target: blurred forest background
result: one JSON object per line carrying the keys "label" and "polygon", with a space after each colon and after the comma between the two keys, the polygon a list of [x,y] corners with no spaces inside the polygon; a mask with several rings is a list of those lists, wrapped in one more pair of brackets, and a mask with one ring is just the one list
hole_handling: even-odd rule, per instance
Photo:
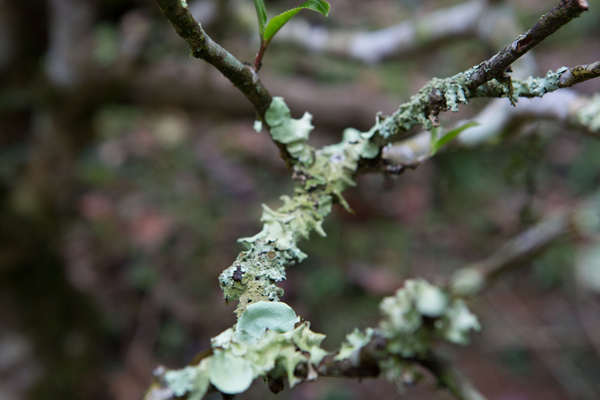
{"label": "blurred forest background", "polygon": [[[241,247],[235,240],[260,231],[261,202],[277,208],[280,195],[291,193],[293,184],[268,134],[254,132],[252,105],[213,68],[191,57],[187,48],[151,0],[0,0],[0,400],[139,399],[150,382],[151,371],[158,363],[180,368],[210,344],[209,339],[234,324],[234,304],[225,305],[216,277],[231,264]],[[418,276],[439,283],[465,264],[486,257],[521,230],[597,188],[600,181],[600,140],[553,121],[530,120],[511,127],[503,144],[443,153],[423,165],[396,178],[374,174],[361,177],[346,197],[356,215],[350,215],[338,207],[323,225],[328,236],[300,244],[310,258],[289,270],[283,299],[312,324],[312,330],[328,334],[323,346],[334,351],[348,331],[377,324],[379,300],[399,288],[405,279]],[[297,118],[306,110],[314,114],[312,141],[318,146],[338,141],[345,126],[366,130],[374,123],[377,110],[389,115],[433,76],[446,77],[480,63],[529,27],[555,4],[555,0],[495,1],[518,27],[504,40],[497,31],[484,40],[472,31],[417,46],[410,52],[369,63],[331,51],[310,50],[293,40],[292,31],[305,27],[344,32],[376,30],[461,3],[454,0],[331,0],[330,18],[302,11],[300,25],[285,27],[265,56],[261,78],[273,95],[283,95]],[[573,245],[565,243],[551,249],[486,292],[473,307],[484,327],[468,348],[441,348],[490,400],[600,399],[600,289],[583,285],[575,278]],[[196,0],[187,3],[208,34],[239,59],[251,62],[258,47],[256,16],[251,0]],[[535,48],[534,74],[600,60],[600,0],[591,0],[589,11]],[[359,381],[323,379],[277,394],[278,399],[397,399],[396,389],[383,379]],[[450,399],[427,378],[407,391],[406,399]],[[475,115],[489,100],[476,98],[457,115],[442,115],[444,124]],[[265,399],[275,398],[260,381],[240,398]],[[297,4],[300,0],[266,0],[269,15]],[[600,91],[599,78],[574,87],[587,95]]]}

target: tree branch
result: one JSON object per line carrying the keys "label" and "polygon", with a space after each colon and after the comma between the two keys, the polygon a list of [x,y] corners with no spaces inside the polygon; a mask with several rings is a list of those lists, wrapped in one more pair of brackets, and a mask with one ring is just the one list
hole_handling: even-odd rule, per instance
{"label": "tree branch", "polygon": [[[506,131],[507,127],[515,127],[533,118],[559,121],[566,125],[573,127],[593,137],[600,137],[600,118],[595,117],[600,111],[600,96],[589,97],[580,95],[573,91],[565,89],[556,92],[552,95],[525,102],[519,102],[515,108],[503,99],[497,99],[488,104],[478,115],[471,119],[479,124],[461,133],[446,149],[469,148],[492,141]],[[379,170],[390,173],[400,173],[407,169],[413,169],[433,156],[431,152],[431,131],[422,131],[414,136],[386,147],[382,151],[381,157],[383,161]],[[463,125],[466,121],[457,122],[456,127]]]}
{"label": "tree branch", "polygon": [[[515,61],[557,30],[582,13],[587,10],[587,2],[583,0],[562,0],[551,12],[543,16],[536,25],[523,35],[519,36],[512,44],[506,47],[490,59],[469,70],[445,79],[434,78],[420,90],[418,94],[411,97],[410,101],[401,105],[395,113],[377,124],[370,133],[373,141],[381,146],[398,140],[401,134],[421,123],[427,131],[431,129],[437,124],[437,115],[442,111],[450,110],[457,113],[459,104],[467,104],[469,98],[483,95],[491,89],[483,89],[480,94],[476,94],[476,89],[483,84],[495,78],[498,83],[490,84],[494,89],[494,97],[498,97],[502,86],[502,93],[513,93],[510,79],[506,74],[506,69]],[[593,72],[580,75],[590,76]],[[565,72],[560,70],[556,73]]]}
{"label": "tree branch", "polygon": [[600,234],[600,194],[596,193],[581,204],[553,217],[549,217],[537,225],[524,231],[513,240],[508,243],[501,249],[489,257],[466,267],[456,272],[452,278],[451,287],[452,292],[459,296],[473,296],[478,294],[493,283],[498,278],[514,268],[522,265],[545,249],[550,245],[563,238],[573,239],[589,237]]}
{"label": "tree branch", "polygon": [[418,358],[415,361],[427,369],[438,379],[438,383],[449,391],[454,396],[458,399],[465,400],[485,400],[484,396],[466,380],[462,374],[457,370],[446,360],[434,353],[430,352],[425,358]]}
{"label": "tree branch", "polygon": [[[194,18],[188,9],[186,0],[156,0],[159,7],[179,35],[188,43],[192,56],[201,59],[215,67],[219,71],[236,87],[241,91],[254,107],[260,120],[264,123],[265,128],[269,131],[269,127],[265,120],[265,114],[272,102],[272,97],[260,80],[255,69],[249,64],[244,64],[210,38]],[[291,169],[293,161],[284,144],[274,139],[287,168]]]}
{"label": "tree branch", "polygon": [[156,0],[160,9],[179,35],[188,43],[192,56],[203,60],[215,67],[245,95],[254,107],[262,119],[273,98],[262,84],[252,66],[243,64],[227,51],[211,39],[193,17],[188,8],[185,0]]}
{"label": "tree branch", "polygon": [[506,69],[515,61],[560,28],[568,23],[574,18],[579,17],[583,12],[588,10],[588,3],[584,0],[561,0],[559,4],[552,9],[549,13],[542,16],[538,22],[529,30],[524,34],[519,36],[513,43],[506,47],[490,59],[479,66],[470,78],[469,89],[474,89],[491,79],[503,76]]}
{"label": "tree branch", "polygon": [[572,86],[590,79],[600,76],[600,61],[590,64],[577,66],[569,69],[562,74],[559,83],[559,87],[563,88]]}

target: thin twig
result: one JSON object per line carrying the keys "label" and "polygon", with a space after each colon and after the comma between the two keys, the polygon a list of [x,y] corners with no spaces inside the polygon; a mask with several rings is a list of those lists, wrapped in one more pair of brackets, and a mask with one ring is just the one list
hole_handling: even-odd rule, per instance
{"label": "thin twig", "polygon": [[[402,134],[421,123],[427,131],[433,127],[430,117],[436,118],[440,112],[450,110],[456,113],[459,104],[466,104],[471,97],[491,96],[485,90],[480,93],[476,93],[478,87],[497,77],[497,83],[487,85],[494,89],[493,97],[512,95],[510,76],[506,76],[507,69],[512,63],[525,54],[547,37],[576,17],[587,10],[587,2],[583,0],[562,0],[552,11],[542,17],[535,26],[488,60],[469,70],[444,79],[434,78],[406,103],[400,105],[397,111],[376,126],[376,133],[371,140],[382,147],[399,139]],[[591,73],[581,74],[589,77]]]}
{"label": "thin twig", "polygon": [[252,66],[243,64],[227,51],[210,38],[194,18],[183,1],[177,0],[156,0],[159,7],[179,35],[187,42],[194,57],[201,59],[214,66],[242,92],[252,104],[262,118],[272,102],[272,97],[262,84]]}
{"label": "thin twig", "polygon": [[487,61],[481,64],[477,70],[471,77],[471,83],[469,89],[474,89],[493,78],[502,77],[508,67],[519,58],[560,28],[568,23],[574,18],[579,17],[583,12],[588,10],[588,3],[584,0],[561,0],[559,4],[552,9],[548,14],[543,15],[535,25],[524,34],[519,36],[515,41],[506,47]]}
{"label": "thin twig", "polygon": [[434,353],[430,352],[425,358],[416,359],[416,362],[427,369],[438,379],[438,383],[449,391],[454,396],[460,400],[485,400],[485,397],[478,391],[446,360]]}
{"label": "thin twig", "polygon": [[[257,70],[251,65],[242,63],[208,36],[201,26],[194,18],[188,9],[185,0],[156,0],[159,7],[176,31],[189,45],[192,56],[203,60],[212,65],[218,70],[243,93],[254,107],[260,119],[268,131],[269,127],[264,117],[272,101],[272,97],[260,80],[257,74]],[[281,158],[285,161],[287,167],[291,170],[292,159],[286,149],[286,145],[274,140],[279,149]]]}
{"label": "thin twig", "polygon": [[478,294],[490,285],[501,276],[514,268],[522,265],[545,249],[550,245],[563,238],[575,239],[600,233],[600,223],[598,217],[600,213],[600,194],[596,193],[583,203],[562,213],[547,219],[535,226],[523,232],[490,257],[470,265],[456,272],[451,283],[451,289],[458,296],[472,296]]}

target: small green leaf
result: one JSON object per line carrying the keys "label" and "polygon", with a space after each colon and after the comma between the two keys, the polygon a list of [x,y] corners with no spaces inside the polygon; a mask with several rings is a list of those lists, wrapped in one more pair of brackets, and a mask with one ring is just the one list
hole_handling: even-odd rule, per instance
{"label": "small green leaf", "polygon": [[435,154],[439,149],[456,137],[463,131],[468,128],[478,125],[477,122],[472,121],[461,126],[455,129],[450,131],[440,138],[433,141],[433,130],[432,133],[432,138],[431,155]]}
{"label": "small green leaf", "polygon": [[280,29],[294,16],[302,9],[309,9],[320,13],[327,17],[330,9],[330,6],[328,2],[323,0],[309,0],[299,6],[287,11],[272,18],[268,23],[264,31],[264,41],[269,42]]}
{"label": "small green leaf", "polygon": [[267,17],[265,5],[263,0],[254,0],[255,5],[258,18],[259,28],[259,32],[261,40],[262,41],[264,37],[264,33],[267,22]]}
{"label": "small green leaf", "polygon": [[438,127],[434,127],[430,132],[430,151],[431,155],[435,154],[435,150],[434,150],[438,140],[441,130],[442,132],[442,128],[443,127],[439,126]]}

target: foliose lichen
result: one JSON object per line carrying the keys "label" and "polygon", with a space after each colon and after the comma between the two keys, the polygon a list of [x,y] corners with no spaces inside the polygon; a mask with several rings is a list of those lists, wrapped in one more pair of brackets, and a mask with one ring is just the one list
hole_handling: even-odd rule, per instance
{"label": "foliose lichen", "polygon": [[458,112],[459,108],[459,104],[467,104],[470,96],[469,86],[471,74],[479,68],[479,65],[469,70],[444,79],[435,78],[430,81],[420,90],[418,94],[411,96],[409,101],[401,105],[395,113],[382,121],[378,121],[373,131],[382,139],[387,142],[398,137],[398,135],[409,130],[418,125],[421,124],[425,130],[430,130],[434,127],[430,117],[436,110],[431,107],[438,107],[437,111],[449,109],[453,112]]}
{"label": "foliose lichen", "polygon": [[316,151],[306,144],[311,129],[310,114],[305,113],[303,118],[298,120],[291,118],[290,111],[281,97],[275,97],[265,115],[265,121],[268,125],[270,133],[276,141],[285,144],[288,151],[296,161],[294,165],[294,176],[298,183],[293,196],[282,196],[283,205],[275,211],[264,204],[261,220],[264,224],[262,231],[251,237],[239,239],[248,249],[241,253],[233,264],[220,275],[219,280],[226,301],[240,301],[235,312],[239,319],[248,305],[262,300],[277,301],[284,291],[275,285],[285,278],[285,268],[305,259],[306,255],[298,248],[297,243],[302,239],[308,239],[310,232],[315,231],[322,236],[326,235],[322,227],[323,220],[331,211],[333,203],[337,202],[349,210],[349,206],[343,198],[342,193],[347,187],[355,185],[353,178],[361,158],[372,158],[378,155],[380,149],[368,139],[372,133],[362,133],[354,129],[345,129],[341,143]]}
{"label": "foliose lichen", "polygon": [[595,93],[592,97],[586,104],[577,111],[574,118],[574,123],[582,125],[586,127],[592,132],[600,132],[600,93]]}
{"label": "foliose lichen", "polygon": [[311,163],[313,159],[314,148],[306,144],[306,142],[313,127],[311,123],[312,117],[311,113],[305,112],[301,119],[295,119],[291,118],[290,110],[284,101],[282,97],[274,97],[269,108],[265,114],[265,121],[269,126],[269,131],[273,139],[278,142],[286,145],[286,148],[290,155],[302,163]]}
{"label": "foliose lichen", "polygon": [[[398,290],[394,296],[384,298],[380,304],[380,308],[383,318],[379,326],[382,334],[387,340],[387,348],[390,353],[406,357],[424,356],[431,347],[434,339],[440,339],[460,344],[466,344],[468,340],[468,333],[472,330],[479,330],[480,326],[475,316],[470,313],[462,300],[452,299],[446,291],[421,279],[407,280],[404,287]],[[433,329],[429,328],[433,323]]]}
{"label": "foliose lichen", "polygon": [[[310,363],[316,367],[327,353],[319,347],[325,336],[311,331],[309,323],[289,324],[290,320],[298,320],[294,312],[291,318],[288,305],[268,302],[264,304],[259,303],[249,307],[246,320],[234,328],[230,328],[211,340],[213,351],[213,355],[203,359],[199,365],[187,367],[183,369],[167,371],[164,375],[163,387],[154,387],[153,391],[168,389],[177,397],[187,395],[189,399],[198,400],[206,394],[210,383],[223,393],[232,394],[241,393],[248,389],[253,380],[260,376],[274,378],[287,378],[291,388],[302,379],[295,376],[296,367],[301,363]],[[264,330],[249,329],[250,326],[264,326]],[[146,395],[146,399],[152,398],[152,391]],[[255,341],[247,341],[250,335]],[[275,325],[275,329],[268,328]]]}

